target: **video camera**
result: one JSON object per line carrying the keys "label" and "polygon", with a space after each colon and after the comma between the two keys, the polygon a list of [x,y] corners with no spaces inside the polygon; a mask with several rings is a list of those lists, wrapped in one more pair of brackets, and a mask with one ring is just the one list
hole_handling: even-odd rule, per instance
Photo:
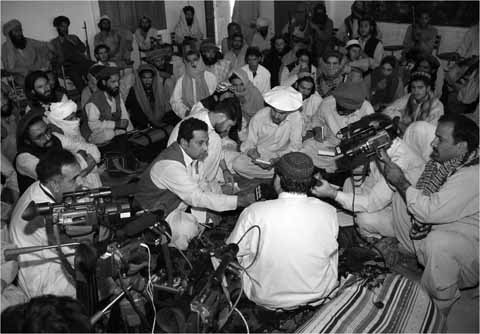
{"label": "video camera", "polygon": [[341,141],[339,145],[335,147],[335,155],[340,157],[350,165],[350,167],[359,165],[360,163],[369,161],[381,149],[388,149],[391,145],[394,138],[397,137],[398,130],[394,123],[387,117],[381,117],[377,114],[364,117],[358,121],[351,124],[339,130],[337,136]]}

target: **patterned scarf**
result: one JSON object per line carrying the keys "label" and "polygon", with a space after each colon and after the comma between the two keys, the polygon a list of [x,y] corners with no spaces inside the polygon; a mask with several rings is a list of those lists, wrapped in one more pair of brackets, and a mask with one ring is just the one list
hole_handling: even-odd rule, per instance
{"label": "patterned scarf", "polygon": [[[422,190],[423,195],[428,196],[438,192],[447,179],[462,167],[478,163],[478,152],[475,152],[467,157],[451,159],[443,163],[439,163],[433,160],[428,161],[422,174],[418,180],[416,185],[416,189]],[[412,240],[420,240],[425,238],[432,229],[432,224],[422,223],[418,221],[412,216],[411,219],[412,224],[409,235]]]}
{"label": "patterned scarf", "polygon": [[406,106],[405,111],[403,118],[404,123],[409,124],[413,122],[418,121],[427,120],[430,115],[432,105],[435,97],[431,91],[425,98],[424,100],[419,103],[415,100],[413,94],[410,94],[410,96]]}

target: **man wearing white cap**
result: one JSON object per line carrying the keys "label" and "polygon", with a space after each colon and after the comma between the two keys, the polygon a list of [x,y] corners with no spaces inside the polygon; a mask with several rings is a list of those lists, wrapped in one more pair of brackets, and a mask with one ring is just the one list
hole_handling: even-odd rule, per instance
{"label": "man wearing white cap", "polygon": [[95,165],[100,162],[101,156],[99,149],[96,145],[88,143],[82,135],[80,131],[80,120],[76,115],[77,105],[73,100],[68,100],[64,102],[52,103],[50,107],[50,112],[46,113],[48,123],[52,129],[52,133],[59,139],[63,147],[71,150],[76,153],[75,155],[82,169],[89,168],[90,172],[80,181],[81,185],[91,188],[97,188],[102,186],[101,180]]}
{"label": "man wearing white cap", "polygon": [[271,47],[271,39],[274,34],[271,30],[269,26],[270,26],[270,22],[267,18],[259,17],[256,22],[256,28],[257,30],[253,36],[251,46],[254,47],[258,47],[261,52],[268,51]]}
{"label": "man wearing white cap", "polygon": [[98,25],[100,32],[95,35],[94,40],[94,47],[103,44],[107,45],[110,49],[110,59],[120,66],[126,65],[122,61],[129,60],[130,56],[126,49],[126,41],[117,30],[111,29],[111,18],[106,15],[102,15],[99,20]]}
{"label": "man wearing white cap", "polygon": [[233,162],[233,169],[240,175],[247,178],[271,178],[274,174],[272,168],[273,163],[280,157],[285,154],[290,152],[299,151],[302,145],[302,138],[303,120],[299,110],[302,105],[302,94],[291,87],[278,86],[263,95],[264,99],[268,106],[258,111],[250,120],[247,139],[242,144],[240,149],[242,153]]}

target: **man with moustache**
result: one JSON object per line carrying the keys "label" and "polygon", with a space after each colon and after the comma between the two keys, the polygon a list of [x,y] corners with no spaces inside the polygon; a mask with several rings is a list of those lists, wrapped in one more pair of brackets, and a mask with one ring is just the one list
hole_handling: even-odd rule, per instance
{"label": "man with moustache", "polygon": [[245,65],[245,55],[248,47],[245,42],[243,34],[239,32],[240,33],[235,33],[230,37],[231,41],[230,44],[230,48],[224,55],[224,59],[230,62],[230,71],[241,67]]}
{"label": "man with moustache", "polygon": [[14,75],[15,81],[18,85],[23,86],[26,75],[31,71],[47,69],[50,65],[50,53],[47,42],[43,42],[25,37],[23,34],[22,25],[18,20],[14,19],[4,24],[2,31],[6,38],[6,40],[2,45],[2,66],[6,71],[10,72]]}
{"label": "man with moustache", "polygon": [[206,217],[205,213],[206,209],[218,212],[233,210],[239,207],[245,207],[254,201],[254,195],[249,193],[236,196],[226,195],[205,189],[203,177],[198,164],[208,156],[208,124],[196,118],[192,117],[183,121],[179,126],[177,140],[164,150],[152,163],[141,176],[137,186],[135,200],[142,208],[162,215],[170,227],[172,232],[171,245],[182,250],[187,249],[189,241],[201,233]]}
{"label": "man with moustache", "polygon": [[224,59],[220,59],[219,48],[211,41],[206,40],[201,43],[200,48],[200,52],[202,60],[205,64],[206,70],[215,75],[217,82],[222,82],[227,80],[230,69],[230,62]]}
{"label": "man with moustache", "polygon": [[25,94],[28,99],[28,103],[24,113],[27,113],[33,110],[38,111],[48,112],[50,108],[50,104],[54,102],[58,102],[63,99],[66,99],[66,97],[62,92],[53,90],[50,84],[48,76],[45,72],[41,71],[33,71],[26,76],[25,81]]}
{"label": "man with moustache", "polygon": [[102,144],[106,143],[112,139],[117,135],[133,130],[133,126],[131,122],[123,100],[119,94],[120,69],[116,67],[105,67],[97,73],[97,85],[99,89],[94,93],[85,107],[86,116],[88,120],[88,126],[91,132],[88,137],[89,141],[96,144]]}

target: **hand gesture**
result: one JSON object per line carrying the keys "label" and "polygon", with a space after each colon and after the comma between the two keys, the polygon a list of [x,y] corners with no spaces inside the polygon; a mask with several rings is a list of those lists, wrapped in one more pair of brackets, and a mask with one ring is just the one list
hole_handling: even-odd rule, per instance
{"label": "hand gesture", "polygon": [[253,160],[260,158],[260,155],[256,148],[253,148],[247,151],[247,156],[251,158]]}

